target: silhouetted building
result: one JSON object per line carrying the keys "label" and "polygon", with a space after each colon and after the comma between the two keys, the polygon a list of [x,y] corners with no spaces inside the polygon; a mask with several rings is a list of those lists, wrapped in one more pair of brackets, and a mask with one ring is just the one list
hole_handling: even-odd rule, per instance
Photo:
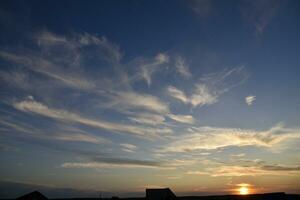
{"label": "silhouetted building", "polygon": [[164,188],[160,189],[146,189],[146,199],[149,200],[175,200],[177,199],[175,194],[168,188]]}
{"label": "silhouetted building", "polygon": [[29,193],[17,198],[16,200],[48,200],[48,198],[44,196],[44,195],[37,191],[35,191],[30,193]]}

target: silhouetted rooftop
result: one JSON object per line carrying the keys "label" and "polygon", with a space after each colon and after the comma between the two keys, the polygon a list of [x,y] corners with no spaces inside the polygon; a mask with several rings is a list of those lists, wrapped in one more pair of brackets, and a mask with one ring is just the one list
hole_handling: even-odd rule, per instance
{"label": "silhouetted rooftop", "polygon": [[37,191],[35,191],[30,193],[29,193],[17,198],[16,200],[48,200],[48,198],[44,196],[44,195]]}

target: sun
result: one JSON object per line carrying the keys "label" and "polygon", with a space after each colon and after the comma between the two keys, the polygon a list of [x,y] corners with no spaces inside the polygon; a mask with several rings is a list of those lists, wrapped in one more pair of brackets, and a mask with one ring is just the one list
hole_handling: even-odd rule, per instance
{"label": "sun", "polygon": [[243,186],[239,188],[239,191],[240,195],[245,195],[249,194],[249,189],[247,187]]}

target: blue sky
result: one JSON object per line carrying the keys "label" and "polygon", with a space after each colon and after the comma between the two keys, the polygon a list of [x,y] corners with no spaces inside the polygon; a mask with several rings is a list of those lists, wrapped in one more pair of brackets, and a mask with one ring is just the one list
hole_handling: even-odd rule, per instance
{"label": "blue sky", "polygon": [[2,1],[0,11],[0,85],[1,89],[0,116],[0,187],[6,189],[0,195],[4,197],[15,197],[33,188],[39,188],[51,197],[90,195],[95,196],[101,191],[108,196],[114,194],[124,196],[143,195],[145,187],[170,187],[178,194],[206,194],[237,193],[237,188],[247,186],[252,193],[282,191],[299,194],[300,178],[300,166],[299,147],[300,129],[299,60],[300,44],[299,13],[300,5],[298,1],[227,1],[191,0],[187,1],[92,1],[88,3],[81,1]]}

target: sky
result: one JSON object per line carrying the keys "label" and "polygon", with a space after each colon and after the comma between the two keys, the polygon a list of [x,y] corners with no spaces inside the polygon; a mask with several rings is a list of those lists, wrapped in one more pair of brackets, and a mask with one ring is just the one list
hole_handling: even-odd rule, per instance
{"label": "sky", "polygon": [[178,195],[237,194],[240,187],[247,187],[251,193],[279,192],[300,193],[300,63],[299,59],[300,45],[300,2],[296,0],[231,0],[225,1],[203,0],[152,1],[148,0],[108,1],[0,1],[0,190],[0,198],[14,198],[36,188],[49,197],[96,197],[101,193],[105,196],[143,196],[146,188],[169,187]]}

